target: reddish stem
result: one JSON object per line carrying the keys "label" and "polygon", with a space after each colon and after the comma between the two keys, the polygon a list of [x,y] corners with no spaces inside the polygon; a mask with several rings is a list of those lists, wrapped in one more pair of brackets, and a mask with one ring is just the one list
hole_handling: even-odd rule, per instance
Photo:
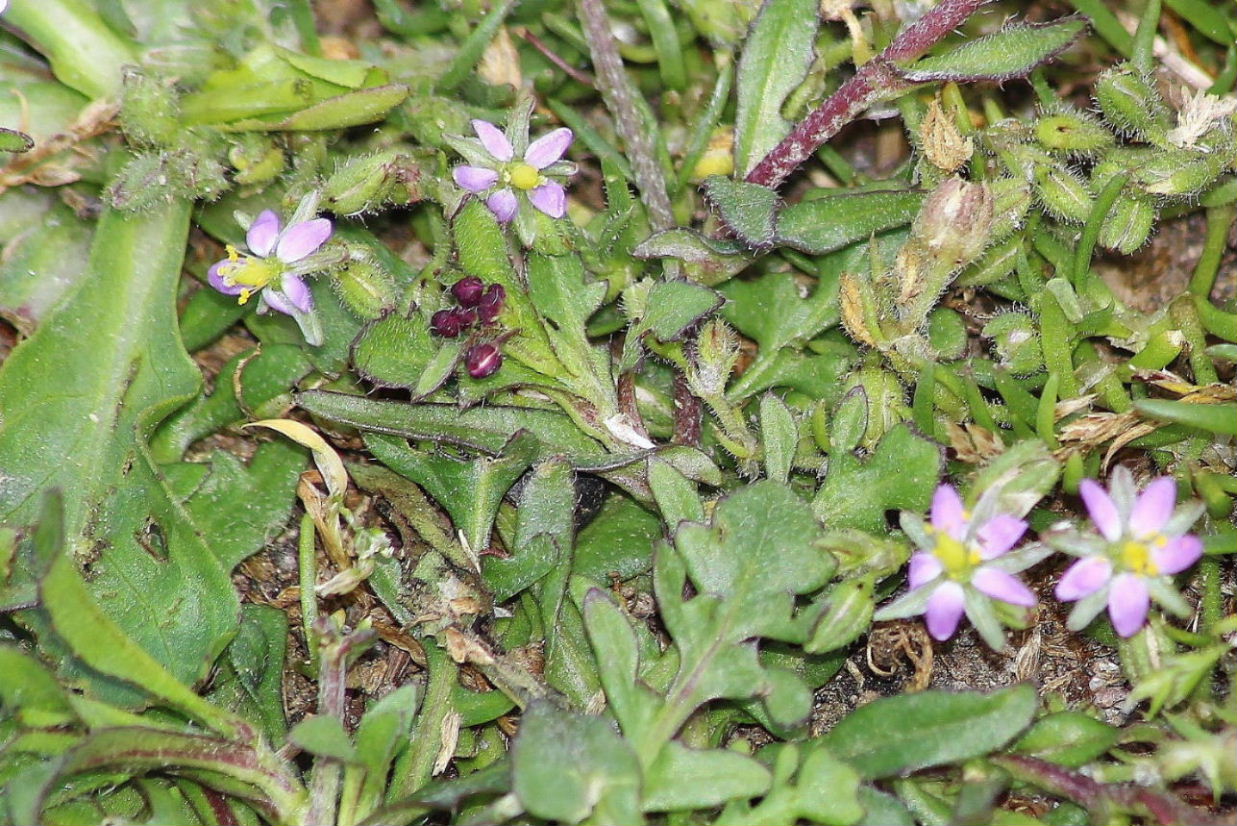
{"label": "reddish stem", "polygon": [[759,162],[746,177],[746,182],[775,188],[848,123],[892,89],[908,89],[915,85],[899,78],[890,65],[917,58],[945,37],[990,0],[944,0],[900,33],[886,49],[863,66],[822,104],[799,123],[794,130]]}

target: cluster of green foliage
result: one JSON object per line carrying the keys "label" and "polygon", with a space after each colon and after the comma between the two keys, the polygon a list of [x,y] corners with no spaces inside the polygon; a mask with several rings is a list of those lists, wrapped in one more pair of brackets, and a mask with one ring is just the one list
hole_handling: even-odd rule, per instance
{"label": "cluster of green foliage", "polygon": [[[614,823],[819,824],[1205,822],[1237,795],[1237,621],[1221,585],[1235,558],[1237,306],[1213,294],[1237,206],[1237,10],[1222,0],[1149,0],[1117,11],[1142,17],[1133,36],[1100,0],[1073,0],[1079,16],[1027,24],[977,2],[875,3],[869,14],[818,0],[499,0],[373,1],[379,37],[321,38],[309,0],[12,0],[0,24],[0,212],[0,314],[18,338],[0,367],[0,823]],[[910,544],[889,515],[925,511],[939,482],[953,478],[971,502],[996,489],[1006,510],[1046,530],[1114,459],[1171,476],[1206,505],[1203,562],[1188,576],[1199,615],[1188,631],[1159,616],[1127,641],[1098,619],[1086,633],[1116,649],[1140,709],[1121,726],[1020,683],[990,693],[926,691],[879,698],[816,731],[813,704],[871,630],[877,605],[902,588]],[[310,347],[292,317],[260,314],[205,285],[214,242],[239,246],[252,215],[310,203],[336,224],[311,288],[323,343]],[[476,118],[524,132],[557,122],[574,130],[580,171],[566,219],[529,211],[508,227],[451,179]],[[1154,313],[1127,307],[1092,267],[1098,252],[1135,253],[1165,220],[1198,213],[1207,225],[1188,288]],[[479,379],[463,368],[469,340],[431,335],[430,320],[467,276],[504,287],[501,368]],[[238,564],[276,543],[298,513],[299,615],[242,600],[231,577]],[[394,618],[421,671],[359,708],[347,702],[349,668],[376,646],[375,610]],[[879,178],[860,144],[827,140],[869,108],[896,114],[911,152]],[[1171,15],[1211,86],[1182,94],[1153,58],[1161,12]],[[289,726],[282,684],[293,670],[316,682],[317,712]],[[982,324],[944,299],[963,290],[990,303]],[[258,420],[312,450],[317,476],[298,445],[239,428]],[[1213,805],[1189,806],[1172,786],[1200,783]],[[1003,806],[1012,793],[1044,801],[1037,816]]]}

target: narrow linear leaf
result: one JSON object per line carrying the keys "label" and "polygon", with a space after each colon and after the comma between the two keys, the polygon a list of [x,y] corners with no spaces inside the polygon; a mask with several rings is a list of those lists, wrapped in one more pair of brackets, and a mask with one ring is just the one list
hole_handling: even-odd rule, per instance
{"label": "narrow linear leaf", "polygon": [[962,82],[982,80],[1005,80],[1024,76],[1069,47],[1089,27],[1086,18],[1071,16],[1047,23],[1021,23],[1011,25],[995,33],[968,42],[944,54],[923,58],[907,67],[897,70],[903,79],[914,82]]}

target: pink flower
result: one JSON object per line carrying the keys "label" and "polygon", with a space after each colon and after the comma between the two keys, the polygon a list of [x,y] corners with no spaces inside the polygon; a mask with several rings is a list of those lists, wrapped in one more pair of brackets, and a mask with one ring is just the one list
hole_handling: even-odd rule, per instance
{"label": "pink flower", "polygon": [[1083,480],[1079,491],[1099,537],[1064,534],[1051,539],[1058,547],[1082,557],[1065,572],[1055,589],[1057,599],[1078,602],[1070,616],[1068,626],[1075,631],[1087,625],[1105,606],[1117,634],[1127,638],[1138,632],[1146,622],[1152,598],[1177,615],[1190,611],[1171,583],[1172,576],[1191,567],[1202,556],[1202,540],[1186,532],[1199,517],[1203,506],[1197,502],[1176,509],[1176,482],[1170,477],[1155,478],[1137,495],[1132,474],[1122,466],[1114,470],[1108,491],[1091,479]]}
{"label": "pink flower", "polygon": [[[571,174],[573,167],[560,161],[575,137],[570,129],[558,128],[530,143],[520,157],[516,160],[516,150],[508,136],[487,120],[474,119],[471,123],[484,152],[472,154],[473,164],[454,167],[453,177],[457,185],[477,195],[486,195],[486,204],[501,223],[510,222],[519,210],[518,194],[523,194],[534,208],[553,218],[561,218],[565,213],[565,191],[561,183],[550,176]],[[527,141],[527,134],[518,136],[523,143]]]}
{"label": "pink flower", "polygon": [[995,494],[983,497],[974,514],[968,513],[957,491],[946,483],[936,489],[927,526],[916,514],[902,513],[902,528],[921,549],[910,558],[908,577],[909,593],[876,613],[877,621],[924,613],[928,630],[933,639],[944,640],[952,637],[965,613],[992,648],[1003,648],[1004,638],[991,601],[1029,609],[1037,603],[1035,595],[1013,574],[1035,563],[1043,554],[1007,555],[1027,530],[1026,522],[1009,514],[995,513]]}
{"label": "pink flower", "polygon": [[331,221],[322,217],[300,221],[282,229],[280,218],[273,210],[263,210],[248,228],[246,236],[247,253],[242,253],[229,244],[226,248],[228,257],[213,264],[207,272],[208,283],[219,292],[231,296],[238,296],[239,303],[245,304],[256,292],[259,296],[258,313],[265,313],[272,310],[291,316],[297,320],[310,344],[321,345],[320,332],[313,320],[314,305],[312,295],[302,276],[317,268],[312,258],[331,236],[333,229]]}

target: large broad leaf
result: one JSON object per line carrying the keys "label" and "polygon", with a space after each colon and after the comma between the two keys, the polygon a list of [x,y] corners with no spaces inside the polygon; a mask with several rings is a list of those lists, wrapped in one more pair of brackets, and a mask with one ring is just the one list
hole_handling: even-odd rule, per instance
{"label": "large broad leaf", "polygon": [[814,0],[766,0],[743,48],[737,74],[734,163],[737,176],[745,176],[790,130],[791,124],[782,117],[781,108],[789,94],[804,80],[813,59],[813,46],[819,21],[819,4]]}
{"label": "large broad leaf", "polygon": [[931,766],[957,762],[984,755],[1007,744],[1030,724],[1038,704],[1033,685],[1023,684],[987,695],[972,692],[952,693],[933,691],[880,699],[858,709],[839,723],[823,740],[834,755],[848,763],[866,778],[881,778]]}
{"label": "large broad leaf", "polygon": [[574,714],[557,710],[547,704],[537,703],[525,712],[512,751],[514,791],[527,811],[535,816],[565,823],[579,823],[591,814],[595,822],[633,824],[642,823],[639,807],[640,768],[635,753],[605,719]]}
{"label": "large broad leaf", "polygon": [[190,203],[172,202],[136,216],[104,211],[82,285],[50,314],[36,333],[13,352],[0,371],[0,522],[18,525],[33,521],[42,491],[57,487],[64,491],[68,553],[90,570],[89,588],[103,613],[184,683],[199,681],[237,627],[238,603],[226,570],[184,508],[173,497],[149,457],[146,444],[155,425],[196,393],[202,379],[180,343],[174,314],[176,290],[187,237]]}
{"label": "large broad leaf", "polygon": [[941,471],[942,460],[939,447],[916,433],[904,424],[898,424],[884,436],[866,461],[849,452],[836,451],[831,455],[828,472],[813,504],[816,513],[831,529],[856,528],[878,535],[885,532],[885,513],[891,510],[921,511],[927,507]]}

